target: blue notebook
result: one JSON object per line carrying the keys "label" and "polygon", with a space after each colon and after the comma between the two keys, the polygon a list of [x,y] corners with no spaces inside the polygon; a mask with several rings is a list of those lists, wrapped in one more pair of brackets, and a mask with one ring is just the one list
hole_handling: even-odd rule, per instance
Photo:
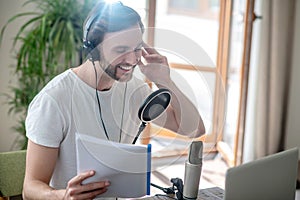
{"label": "blue notebook", "polygon": [[76,135],[77,173],[78,173],[90,170],[95,170],[96,174],[92,177],[84,181],[83,184],[104,180],[108,180],[111,184],[106,192],[97,197],[110,197],[131,198],[135,198],[150,195],[151,162],[151,145],[142,145],[122,144],[110,141],[104,140],[89,136],[77,133]]}

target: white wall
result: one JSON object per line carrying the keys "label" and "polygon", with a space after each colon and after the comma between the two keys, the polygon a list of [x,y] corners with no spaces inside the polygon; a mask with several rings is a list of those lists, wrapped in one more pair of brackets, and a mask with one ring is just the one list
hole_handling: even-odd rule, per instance
{"label": "white wall", "polygon": [[[292,73],[291,78],[290,97],[288,111],[287,125],[287,129],[286,148],[289,148],[296,147],[300,148],[300,92],[300,38],[300,0],[296,0],[296,14],[294,38],[293,58],[292,63]],[[300,160],[300,156],[299,154],[299,158]]]}
{"label": "white wall", "polygon": [[[8,93],[9,91],[8,86],[13,84],[13,79],[12,72],[13,74],[13,69],[11,65],[16,63],[12,56],[12,48],[11,48],[13,40],[13,36],[16,35],[18,29],[23,22],[20,20],[15,22],[11,23],[5,32],[0,49],[0,95],[0,152],[6,151],[10,150],[14,140],[18,134],[15,133],[11,128],[14,124],[17,119],[12,115],[8,115],[8,106],[4,103],[6,99],[3,95],[3,93]],[[9,18],[13,16],[17,13],[22,12],[25,10],[22,6],[25,0],[0,0],[0,28],[2,28]],[[26,6],[25,8],[30,9],[30,6]]]}

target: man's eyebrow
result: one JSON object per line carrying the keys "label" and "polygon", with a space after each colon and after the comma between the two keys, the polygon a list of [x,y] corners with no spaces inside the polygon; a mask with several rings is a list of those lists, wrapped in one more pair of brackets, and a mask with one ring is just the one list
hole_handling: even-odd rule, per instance
{"label": "man's eyebrow", "polygon": [[[125,49],[129,49],[130,47],[126,45],[120,45],[113,47],[114,50],[121,49],[119,48]],[[136,49],[142,47],[143,43],[143,41],[139,43],[134,49]]]}

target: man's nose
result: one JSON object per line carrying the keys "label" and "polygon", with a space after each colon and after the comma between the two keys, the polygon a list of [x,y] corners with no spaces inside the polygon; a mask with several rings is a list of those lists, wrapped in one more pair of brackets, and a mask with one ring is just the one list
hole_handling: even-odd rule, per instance
{"label": "man's nose", "polygon": [[130,64],[135,65],[133,64],[137,64],[137,63],[140,59],[141,55],[136,51],[131,51],[127,53],[125,57],[125,61]]}

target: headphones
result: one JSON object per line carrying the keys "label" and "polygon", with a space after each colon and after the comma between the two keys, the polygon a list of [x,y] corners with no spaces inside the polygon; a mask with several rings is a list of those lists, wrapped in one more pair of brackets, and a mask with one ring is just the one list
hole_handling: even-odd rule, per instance
{"label": "headphones", "polygon": [[90,17],[86,23],[83,32],[83,49],[86,55],[90,54],[90,59],[94,61],[96,60],[100,60],[100,53],[99,51],[93,43],[87,39],[89,32],[91,28],[91,25],[98,19],[99,15],[100,14],[96,14],[91,16]]}
{"label": "headphones", "polygon": [[[98,48],[97,47],[98,44],[94,44],[94,42],[88,40],[88,35],[90,31],[92,26],[99,18],[107,8],[115,4],[121,6],[123,6],[123,3],[119,2],[107,3],[105,2],[101,2],[96,6],[95,10],[95,11],[89,18],[85,24],[85,26],[83,30],[83,48],[86,54],[86,55],[90,54],[90,58],[93,62],[94,61],[100,60],[100,53]],[[97,8],[98,9],[98,8],[100,9],[96,11]]]}
{"label": "headphones", "polygon": [[88,21],[86,22],[85,27],[83,31],[83,48],[86,49],[90,49],[95,47],[94,44],[87,39],[89,31],[90,31],[91,26],[96,20],[99,16],[99,14],[95,14],[95,15],[89,17]]}

